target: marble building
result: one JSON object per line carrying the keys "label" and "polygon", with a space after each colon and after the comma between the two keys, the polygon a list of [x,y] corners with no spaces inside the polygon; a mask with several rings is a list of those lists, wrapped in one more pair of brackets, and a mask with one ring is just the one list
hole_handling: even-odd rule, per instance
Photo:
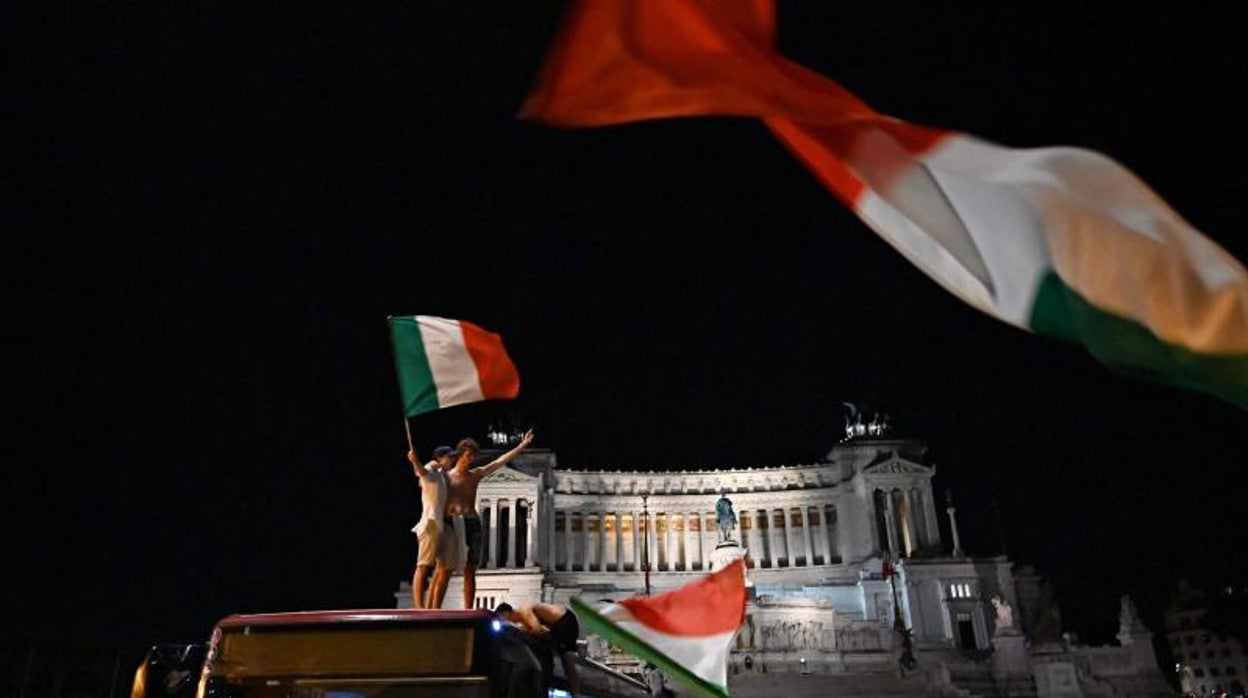
{"label": "marble building", "polygon": [[[1150,633],[1133,620],[1117,646],[1088,648],[1062,640],[1056,606],[1039,576],[1004,557],[970,557],[961,548],[956,510],[938,505],[931,484],[936,471],[921,440],[898,436],[884,423],[847,422],[845,435],[819,462],[768,467],[676,470],[587,470],[562,468],[553,452],[532,448],[479,486],[478,509],[485,525],[487,562],[477,573],[476,606],[490,608],[504,600],[513,604],[540,601],[564,603],[574,595],[606,600],[672,588],[711,570],[711,552],[720,541],[714,506],[722,494],[730,499],[738,519],[734,537],[743,549],[750,595],[746,621],[729,660],[733,696],[775,693],[769,681],[780,673],[794,695],[904,695],[1138,695],[1169,693],[1153,657]],[[592,636],[586,646],[589,657],[627,673],[641,674],[642,667]],[[447,595],[447,608],[459,606],[462,592],[456,576]],[[412,605],[406,582],[394,594],[399,607]],[[492,434],[496,448],[507,448],[508,435]],[[884,575],[888,559],[895,574]]]}

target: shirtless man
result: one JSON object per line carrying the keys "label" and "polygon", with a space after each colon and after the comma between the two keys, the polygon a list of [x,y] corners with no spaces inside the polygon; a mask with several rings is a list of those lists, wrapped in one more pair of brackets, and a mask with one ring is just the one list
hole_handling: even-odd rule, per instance
{"label": "shirtless man", "polygon": [[413,449],[406,454],[421,485],[422,514],[416,526],[412,529],[418,539],[418,558],[412,581],[413,607],[419,609],[427,607],[425,589],[436,561],[441,566],[453,563],[454,541],[450,518],[446,514],[447,488],[445,471],[451,467],[455,453],[449,446],[440,446],[433,451],[433,460],[424,466]]}
{"label": "shirtless man", "polygon": [[579,623],[574,613],[562,606],[544,603],[537,603],[516,608],[507,603],[502,603],[494,610],[500,617],[518,627],[525,633],[549,643],[560,656],[571,692],[574,696],[580,693],[579,678],[576,672],[577,642],[580,632]]}
{"label": "shirtless man", "polygon": [[[483,543],[482,524],[475,507],[479,483],[502,467],[527,447],[535,437],[531,428],[523,436],[518,445],[485,466],[470,469],[471,460],[480,451],[477,443],[471,438],[462,439],[457,446],[457,459],[454,466],[447,474],[448,492],[446,514],[450,517],[461,517],[464,528],[467,554],[463,569],[464,582],[463,587],[464,609],[472,609],[475,596],[475,570],[480,566]],[[439,568],[434,574],[434,587],[439,605],[445,593],[451,570]]]}

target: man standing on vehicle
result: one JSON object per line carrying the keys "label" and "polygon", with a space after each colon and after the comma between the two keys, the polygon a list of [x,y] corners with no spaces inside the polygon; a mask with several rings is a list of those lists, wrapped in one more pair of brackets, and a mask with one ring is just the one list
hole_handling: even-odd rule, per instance
{"label": "man standing on vehicle", "polygon": [[[470,438],[462,439],[457,446],[455,466],[446,474],[448,488],[446,516],[461,519],[466,547],[466,560],[463,566],[463,596],[465,609],[473,609],[475,594],[475,571],[482,563],[483,535],[482,523],[475,508],[478,488],[481,481],[501,468],[526,448],[535,438],[531,429],[524,433],[518,445],[484,467],[470,468],[471,461],[480,449],[476,442]],[[439,605],[449,582],[450,570],[440,570],[434,575],[434,588]],[[492,522],[496,527],[499,522]]]}
{"label": "man standing on vehicle", "polygon": [[[419,609],[431,606],[426,601],[426,585],[436,561],[439,567],[453,567],[456,561],[453,557],[457,550],[451,519],[446,513],[448,490],[445,471],[452,465],[455,453],[449,446],[438,446],[433,453],[433,460],[423,466],[414,450],[408,452],[408,458],[421,485],[422,515],[413,530],[418,539],[418,559],[412,581],[413,607]],[[429,593],[430,600],[435,599],[435,594]],[[440,597],[436,606],[440,606]]]}

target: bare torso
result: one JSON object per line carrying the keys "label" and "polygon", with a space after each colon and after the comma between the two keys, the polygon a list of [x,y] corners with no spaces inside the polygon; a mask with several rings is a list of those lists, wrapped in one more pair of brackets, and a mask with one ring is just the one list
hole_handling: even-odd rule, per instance
{"label": "bare torso", "polygon": [[481,477],[472,470],[461,470],[457,468],[449,471],[446,475],[448,488],[446,506],[446,513],[450,515],[475,513],[477,492]]}
{"label": "bare torso", "polygon": [[541,624],[547,627],[553,626],[567,611],[564,607],[543,603],[536,603],[530,607],[533,613]]}

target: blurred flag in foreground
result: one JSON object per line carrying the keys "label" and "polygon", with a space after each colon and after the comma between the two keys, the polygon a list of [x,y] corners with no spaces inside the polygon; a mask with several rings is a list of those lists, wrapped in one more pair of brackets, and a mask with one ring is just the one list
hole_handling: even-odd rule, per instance
{"label": "blurred flag in foreground", "polygon": [[420,315],[416,316],[390,316],[389,320],[405,416],[410,417],[449,406],[492,399],[512,399],[519,394],[519,376],[516,368],[504,348],[501,337],[465,321]]}
{"label": "blurred flag in foreground", "polygon": [[731,644],[744,619],[746,599],[744,563],[739,559],[720,570],[667,592],[651,597],[635,597],[593,608],[577,597],[570,602],[578,618],[586,628],[635,656],[653,664],[701,696],[727,696],[727,659]]}
{"label": "blurred flag in foreground", "polygon": [[944,288],[981,311],[1023,329],[1081,344],[1103,363],[1123,373],[1204,391],[1248,409],[1248,274],[1241,263],[1188,224],[1129,170],[1101,154],[1069,147],[1010,149],[955,132],[915,125],[880,114],[838,84],[784,58],[773,49],[774,8],[770,0],[600,0],[573,4],[520,116],[558,126],[596,126],[675,116],[734,115],[760,118],[807,168],[881,237]]}

